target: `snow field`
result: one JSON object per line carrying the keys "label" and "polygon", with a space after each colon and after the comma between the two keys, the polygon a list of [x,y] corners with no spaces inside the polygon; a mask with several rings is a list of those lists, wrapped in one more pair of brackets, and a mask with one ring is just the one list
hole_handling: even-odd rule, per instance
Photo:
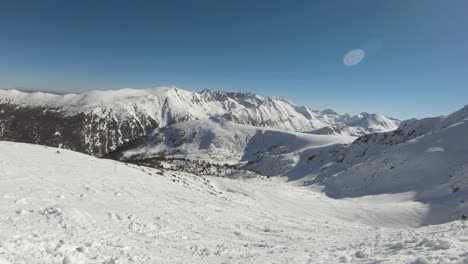
{"label": "snow field", "polygon": [[428,209],[426,205],[413,201],[409,193],[332,200],[319,191],[287,183],[281,178],[230,179],[198,176],[184,173],[163,172],[153,169],[100,159],[69,151],[18,143],[0,142],[0,263],[209,263],[468,263],[468,233],[465,224],[458,221],[441,225],[418,227]]}

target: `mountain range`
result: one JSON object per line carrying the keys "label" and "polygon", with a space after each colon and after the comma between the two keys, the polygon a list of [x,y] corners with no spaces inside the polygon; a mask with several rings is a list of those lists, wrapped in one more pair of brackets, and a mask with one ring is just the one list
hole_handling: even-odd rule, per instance
{"label": "mountain range", "polygon": [[[129,89],[110,91],[95,91],[78,94],[59,95],[48,93],[35,92],[29,93],[16,90],[0,90],[0,140],[23,142],[65,148],[97,156],[104,156],[124,143],[149,134],[155,129],[185,121],[206,119],[216,117],[239,124],[298,132],[313,131],[339,126],[349,127],[348,135],[356,136],[373,132],[389,131],[397,128],[399,121],[380,115],[359,115],[339,114],[331,110],[318,111],[302,106],[298,106],[287,100],[275,97],[264,97],[249,93],[239,93],[205,90],[198,92],[191,92],[173,87],[161,87],[157,88],[136,90]],[[333,130],[329,132],[318,131],[317,134],[343,134],[343,132]]]}
{"label": "mountain range", "polygon": [[0,264],[25,263],[212,263],[232,262],[251,263],[468,263],[466,221],[455,221],[468,216],[468,105],[450,115],[400,121],[380,114],[361,113],[357,115],[339,114],[329,109],[319,111],[295,105],[287,100],[244,93],[214,91],[188,92],[171,86],[142,90],[96,91],[79,94],[28,93],[15,90],[0,90]]}

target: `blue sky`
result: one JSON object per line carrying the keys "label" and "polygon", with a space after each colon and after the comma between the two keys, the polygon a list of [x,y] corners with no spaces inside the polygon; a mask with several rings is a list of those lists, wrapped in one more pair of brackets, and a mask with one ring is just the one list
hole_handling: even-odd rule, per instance
{"label": "blue sky", "polygon": [[[460,0],[441,1],[437,0],[412,1],[402,0],[358,0],[354,1],[330,0],[270,0],[126,1],[46,1],[0,1],[0,88],[20,88],[66,92],[78,92],[97,89],[144,88],[163,85],[175,85],[187,90],[198,91],[204,88],[234,91],[248,91],[287,98],[300,105],[306,105],[316,109],[331,108],[340,112],[379,112],[399,118],[420,117],[447,114],[468,104],[468,1]],[[343,65],[343,55],[354,49],[362,49],[366,54],[360,63],[351,67]]]}

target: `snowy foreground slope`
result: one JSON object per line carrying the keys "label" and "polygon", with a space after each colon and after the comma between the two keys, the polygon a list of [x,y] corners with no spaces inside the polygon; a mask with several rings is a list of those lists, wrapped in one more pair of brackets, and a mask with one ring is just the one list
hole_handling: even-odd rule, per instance
{"label": "snowy foreground slope", "polygon": [[427,205],[412,200],[412,196],[407,194],[391,194],[354,198],[332,199],[315,190],[286,183],[280,178],[227,179],[216,177],[203,177],[177,172],[168,172],[95,158],[75,152],[27,144],[0,142],[0,263],[244,263],[468,263],[468,230],[466,224],[459,221],[433,226],[419,227],[430,209]]}

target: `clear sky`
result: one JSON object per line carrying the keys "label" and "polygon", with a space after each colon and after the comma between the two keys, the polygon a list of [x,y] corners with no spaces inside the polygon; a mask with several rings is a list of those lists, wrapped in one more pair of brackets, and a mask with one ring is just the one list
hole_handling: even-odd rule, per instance
{"label": "clear sky", "polygon": [[[234,91],[248,91],[287,98],[300,105],[306,105],[315,109],[331,108],[340,112],[378,112],[399,118],[420,117],[447,114],[468,104],[468,0],[354,0],[224,0],[118,1],[94,0],[90,1],[0,0],[0,88],[20,88],[66,92],[128,88],[144,88],[165,85],[174,85],[187,90],[198,91],[204,88]],[[345,61],[344,54],[357,49]]]}

